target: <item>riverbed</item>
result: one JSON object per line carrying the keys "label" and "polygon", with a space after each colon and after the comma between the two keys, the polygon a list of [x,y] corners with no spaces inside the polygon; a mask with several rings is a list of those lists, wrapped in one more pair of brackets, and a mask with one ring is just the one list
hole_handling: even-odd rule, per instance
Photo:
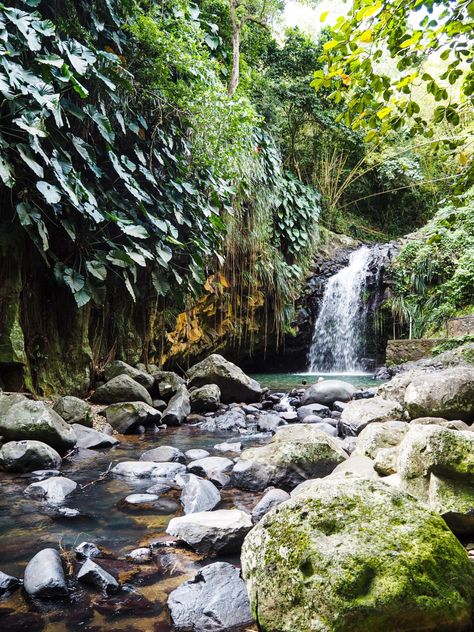
{"label": "riverbed", "polygon": [[[47,507],[42,501],[24,497],[23,490],[32,480],[31,475],[0,474],[1,489],[0,500],[0,571],[22,578],[26,563],[41,549],[47,547],[60,548],[74,575],[79,567],[72,550],[82,541],[92,541],[105,552],[106,557],[98,560],[103,567],[118,576],[125,590],[115,597],[104,598],[94,591],[77,584],[67,600],[41,601],[27,600],[20,589],[0,603],[0,629],[10,632],[18,630],[57,632],[85,631],[162,632],[173,630],[166,609],[167,594],[211,560],[183,548],[163,546],[168,539],[164,531],[173,515],[181,515],[178,491],[166,494],[161,510],[131,510],[123,507],[122,502],[128,494],[144,492],[150,485],[150,481],[122,479],[105,474],[112,465],[122,461],[138,460],[143,451],[162,445],[174,446],[184,452],[192,448],[204,448],[213,454],[235,458],[236,453],[228,454],[214,451],[214,445],[229,440],[241,440],[244,448],[269,441],[270,435],[240,435],[234,432],[208,433],[187,424],[180,427],[138,435],[119,435],[120,444],[108,450],[83,450],[64,461],[60,472],[78,483],[78,488],[67,500],[65,505],[80,512],[80,517],[68,518],[49,515]],[[287,374],[256,375],[263,385],[275,390],[286,391],[302,385],[302,379],[313,384],[319,376]],[[231,489],[221,489],[222,502],[219,508],[251,510],[262,494]],[[155,543],[152,562],[138,565],[126,559],[127,553],[134,549]],[[375,386],[374,380],[368,374],[343,377],[358,387]],[[219,557],[238,565],[238,558]]]}

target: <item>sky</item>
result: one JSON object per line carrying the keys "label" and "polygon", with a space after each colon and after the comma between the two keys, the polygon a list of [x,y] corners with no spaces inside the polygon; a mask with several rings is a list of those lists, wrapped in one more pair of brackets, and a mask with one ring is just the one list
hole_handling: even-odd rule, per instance
{"label": "sky", "polygon": [[[323,0],[315,9],[299,3],[294,0],[290,0],[287,4],[284,13],[284,22],[287,27],[297,26],[309,35],[314,36],[318,34],[324,25],[333,25],[338,17],[346,13],[351,3],[340,0]],[[320,21],[321,14],[327,11],[329,12],[324,24]]]}

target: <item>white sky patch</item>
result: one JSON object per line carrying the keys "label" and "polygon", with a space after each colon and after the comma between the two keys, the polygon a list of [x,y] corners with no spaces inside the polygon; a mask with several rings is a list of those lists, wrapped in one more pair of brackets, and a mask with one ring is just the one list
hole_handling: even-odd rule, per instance
{"label": "white sky patch", "polygon": [[[299,27],[303,32],[315,38],[325,26],[333,26],[340,15],[346,15],[352,3],[350,1],[338,0],[324,0],[315,8],[300,3],[295,0],[290,0],[286,5],[283,18],[285,27]],[[320,19],[323,12],[328,12],[328,16],[323,24]]]}

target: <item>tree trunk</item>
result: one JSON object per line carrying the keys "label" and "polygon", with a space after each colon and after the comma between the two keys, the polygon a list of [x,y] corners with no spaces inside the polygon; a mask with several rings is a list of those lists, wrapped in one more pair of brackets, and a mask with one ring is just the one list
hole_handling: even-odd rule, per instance
{"label": "tree trunk", "polygon": [[241,26],[237,17],[236,10],[236,5],[234,0],[230,0],[230,7],[232,26],[232,68],[231,75],[228,87],[228,95],[231,96],[235,93],[239,82],[240,64],[240,48]]}

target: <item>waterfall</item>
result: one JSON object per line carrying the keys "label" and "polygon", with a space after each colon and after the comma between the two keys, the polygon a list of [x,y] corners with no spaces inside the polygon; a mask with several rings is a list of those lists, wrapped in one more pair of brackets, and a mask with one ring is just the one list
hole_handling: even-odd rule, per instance
{"label": "waterfall", "polygon": [[364,347],[364,340],[368,311],[367,297],[363,297],[366,289],[368,270],[371,259],[371,249],[364,246],[351,253],[348,265],[337,273],[328,279],[324,293],[318,317],[315,323],[311,345],[308,358],[310,372],[328,372],[341,373],[362,371],[360,362]]}

